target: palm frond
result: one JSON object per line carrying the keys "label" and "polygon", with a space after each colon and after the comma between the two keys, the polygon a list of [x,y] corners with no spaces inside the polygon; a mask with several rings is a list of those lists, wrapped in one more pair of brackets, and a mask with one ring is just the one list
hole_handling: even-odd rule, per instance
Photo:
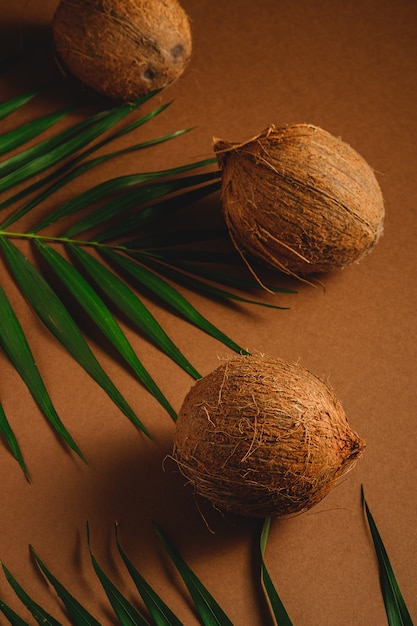
{"label": "palm frond", "polygon": [[23,151],[4,162],[0,171],[2,175],[0,182],[0,192],[3,192],[36,176],[72,155],[89,144],[111,128],[129,114],[140,102],[129,105],[125,105],[106,112],[101,112],[82,121]]}
{"label": "palm frond", "polygon": [[[78,311],[83,310],[103,338],[110,351],[117,350],[147,392],[151,393],[171,418],[176,419],[176,414],[168,398],[147,370],[122,329],[117,317],[127,318],[139,332],[194,379],[201,375],[167,334],[140,297],[141,292],[150,293],[163,305],[234,351],[246,351],[197,311],[175,285],[213,297],[264,306],[263,302],[221,288],[221,282],[241,291],[253,288],[253,280],[234,282],[227,272],[215,274],[197,267],[181,268],[178,261],[168,253],[160,257],[149,249],[132,246],[132,236],[145,237],[149,228],[154,228],[153,245],[161,252],[166,234],[159,227],[167,218],[172,220],[182,209],[217,192],[220,186],[220,171],[211,167],[217,162],[214,157],[166,169],[123,175],[89,186],[87,176],[84,190],[36,219],[35,209],[77,178],[111,159],[175,139],[191,129],[183,129],[114,150],[105,150],[112,142],[135,131],[168,109],[171,102],[157,106],[129,121],[128,116],[154,97],[156,91],[133,103],[95,112],[72,124],[67,119],[73,109],[58,110],[2,134],[3,158],[0,162],[0,208],[5,215],[0,228],[0,252],[5,268],[32,310],[54,337],[140,431],[151,437],[150,431],[114,384],[97,359],[78,320]],[[8,299],[5,288],[1,287],[0,346],[25,383],[58,435],[79,455],[83,456],[55,410],[30,347],[30,337],[26,338]],[[15,435],[5,413],[6,407],[0,412],[2,437],[23,470],[28,475]],[[13,114],[37,95],[35,91],[0,104],[0,118]],[[16,224],[30,213],[32,223],[30,230],[20,232]],[[33,257],[22,252],[19,245],[22,240],[32,245]],[[72,218],[61,232],[51,233],[51,228],[57,229],[64,218]]]}
{"label": "palm frond", "polygon": [[[107,596],[110,606],[122,626],[181,626],[182,622],[167,605],[163,599],[149,584],[136,568],[121,546],[116,531],[116,542],[121,559],[128,571],[139,595],[152,617],[150,622],[145,614],[140,612],[115,585],[104,571],[93,553],[90,543],[90,532],[87,524],[87,544],[93,570]],[[154,524],[154,529],[166,553],[177,568],[189,592],[202,623],[206,626],[233,626],[230,620],[202,582],[188,566],[174,545],[158,526]],[[37,566],[63,603],[73,626],[100,626],[100,622],[79,602],[69,590],[51,571],[30,545],[31,553]],[[46,624],[50,626],[61,626],[60,622],[41,607],[34,599],[30,597],[3,563],[3,571],[7,581],[21,602],[30,612],[39,624]],[[13,626],[29,625],[0,599],[0,610]]]}
{"label": "palm frond", "polygon": [[[104,371],[80,331],[73,318],[59,297],[49,284],[30,261],[5,237],[0,237],[0,247],[4,253],[14,277],[26,298],[40,319],[52,334],[68,351],[85,370],[106,392],[113,401],[136,426],[149,435],[145,427],[135,413]],[[38,393],[36,397],[42,402],[42,407],[48,410],[48,415],[52,423],[58,428],[60,419],[48,404],[49,396],[45,395],[44,386],[40,387],[42,381],[37,377],[37,385],[43,393]],[[32,367],[30,371],[20,366],[19,373],[26,375],[25,382],[29,385],[35,378],[35,371]],[[81,454],[69,434],[65,434],[65,439],[74,450]],[[24,364],[28,368],[29,359]]]}
{"label": "palm frond", "polygon": [[[204,271],[199,267],[182,265],[178,263],[170,264],[162,257],[147,253],[135,253],[131,252],[130,256],[141,261],[141,263],[154,271],[159,273],[173,280],[178,284],[185,286],[189,289],[210,295],[220,299],[233,300],[244,303],[253,304],[269,308],[280,309],[287,308],[273,304],[260,301],[256,301],[225,290],[208,283],[202,280],[202,276],[219,281],[221,274],[214,271]],[[226,284],[231,284],[235,287],[242,287],[242,283],[235,279],[232,274],[222,273],[222,282]],[[255,288],[254,284],[251,288]],[[249,287],[249,281],[247,287]]]}
{"label": "palm frond", "polygon": [[151,394],[153,395],[174,419],[177,414],[141,363],[118,323],[102,299],[78,271],[58,253],[51,247],[40,241],[36,241],[37,248],[64,285],[110,342]]}
{"label": "palm frond", "polygon": [[[194,178],[194,182],[200,181],[208,183],[193,188],[189,191],[182,189],[179,197],[175,196],[166,198],[158,202],[144,206],[140,211],[127,214],[124,220],[116,225],[112,225],[107,229],[95,234],[95,241],[104,242],[123,237],[123,245],[128,248],[135,249],[140,249],[148,247],[147,240],[149,233],[145,237],[145,241],[143,245],[140,239],[131,240],[132,234],[140,231],[145,227],[163,222],[167,218],[172,218],[176,212],[216,192],[220,187],[218,172],[210,172],[199,178]],[[184,231],[171,231],[167,233],[159,231],[153,238],[151,247],[164,246],[168,236],[171,242],[175,241],[177,236],[184,237]],[[210,162],[202,161],[202,167]],[[216,182],[210,183],[211,179]]]}
{"label": "palm frond", "polygon": [[174,361],[194,378],[199,379],[200,375],[194,367],[186,358],[168,336],[156,319],[135,293],[114,273],[109,270],[105,265],[97,261],[94,257],[81,247],[71,244],[67,244],[67,248],[76,258],[100,291],[112,301],[113,305],[119,308],[128,319],[153,342],[156,346],[167,354]]}
{"label": "palm frond", "polygon": [[211,323],[192,305],[188,301],[182,294],[154,272],[117,251],[106,249],[100,249],[102,254],[117,265],[133,279],[153,292],[169,306],[194,325],[235,351],[241,353],[245,353],[245,350]]}
{"label": "palm frond", "polygon": [[361,491],[362,504],[373,542],[376,556],[378,561],[381,589],[387,616],[389,626],[413,626],[412,620],[401,592],[397,581],[385,547],[366,500],[362,486]]}
{"label": "palm frond", "polygon": [[[57,432],[74,451],[83,459],[83,456],[79,448],[59,417],[55,409],[39,372],[34,358],[21,326],[4,291],[0,285],[0,345],[4,352],[19,374],[43,412]],[[0,241],[0,245],[11,246],[10,242]]]}
{"label": "palm frond", "polygon": [[182,624],[173,612],[158,594],[154,590],[136,568],[131,561],[122,547],[119,541],[116,524],[116,542],[118,550],[123,562],[129,573],[135,586],[154,621],[157,626],[182,626]]}
{"label": "palm frond", "polygon": [[[70,109],[66,109],[50,113],[37,119],[29,121],[25,124],[2,135],[0,150],[0,157],[18,148],[32,139],[37,137],[50,128],[62,119],[69,113]],[[0,174],[3,175],[11,170],[6,167],[0,168]]]}
{"label": "palm frond", "polygon": [[[0,209],[5,208],[38,190],[43,189],[35,197],[15,211],[2,223],[1,228],[7,228],[69,183],[96,167],[101,165],[108,161],[129,153],[144,149],[172,139],[186,133],[190,129],[184,129],[129,146],[112,152],[88,159],[90,155],[111,142],[134,130],[165,109],[167,106],[156,109],[125,127],[95,143],[87,149],[77,154],[59,168],[28,187],[18,192],[0,205]],[[30,232],[36,232],[53,223],[57,218],[53,212],[38,223]],[[145,101],[145,96],[138,105]]]}
{"label": "palm frond", "polygon": [[[139,626],[150,624],[157,626],[180,626],[182,623],[157,592],[139,572],[126,552],[122,547],[118,536],[119,532],[116,524],[116,544],[121,561],[127,570],[138,594],[138,601],[142,600],[151,618],[139,609],[136,601],[134,606],[121,591],[114,585],[97,560],[91,548],[89,528],[87,524],[87,544],[93,570],[107,596],[110,607],[121,623],[130,626]],[[206,626],[231,626],[232,622],[197,575],[187,564],[173,543],[157,523],[153,523],[154,531],[165,552],[178,571],[189,593],[195,609],[202,623]],[[365,499],[362,488],[362,500],[367,520],[369,524],[377,556],[385,583],[381,585],[382,594],[387,608],[387,615],[390,626],[412,626],[412,621],[396,581],[378,530]],[[32,546],[29,546],[35,563],[64,604],[71,622],[75,626],[100,626],[99,621],[84,608],[68,589],[50,570],[37,554]],[[275,621],[279,625],[291,626],[292,623],[277,593],[267,569],[264,558],[268,540],[271,518],[266,518],[263,523],[256,556],[261,560],[261,581]],[[6,566],[2,564],[3,572],[7,581],[21,602],[40,624],[48,624],[52,626],[61,626],[60,622],[47,612],[28,594]],[[12,626],[28,626],[28,623],[0,599],[0,610]]]}

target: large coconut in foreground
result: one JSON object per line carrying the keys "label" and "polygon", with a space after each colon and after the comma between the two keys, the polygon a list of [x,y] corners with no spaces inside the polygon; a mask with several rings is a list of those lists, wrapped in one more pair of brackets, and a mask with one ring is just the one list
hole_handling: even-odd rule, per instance
{"label": "large coconut in foreground", "polygon": [[211,373],[196,382],[184,400],[176,425],[173,456],[181,472],[193,486],[195,492],[221,510],[249,517],[286,516],[307,510],[320,501],[333,487],[338,479],[352,468],[361,455],[365,443],[350,428],[341,404],[327,384],[299,365],[264,356],[236,356],[227,360]]}
{"label": "large coconut in foreground", "polygon": [[225,218],[233,242],[248,263],[251,257],[262,263],[290,274],[302,275],[338,269],[360,260],[375,246],[383,231],[384,211],[383,197],[374,172],[368,164],[351,146],[321,128],[308,124],[294,124],[279,128],[271,126],[254,138],[243,143],[230,143],[218,139],[214,140],[214,148],[222,173],[222,201]]}
{"label": "large coconut in foreground", "polygon": [[192,43],[189,19],[177,0],[61,0],[54,15],[52,26],[55,50],[61,64],[72,74],[93,90],[109,98],[124,102],[134,100],[143,95],[167,86],[180,77],[190,60]]}

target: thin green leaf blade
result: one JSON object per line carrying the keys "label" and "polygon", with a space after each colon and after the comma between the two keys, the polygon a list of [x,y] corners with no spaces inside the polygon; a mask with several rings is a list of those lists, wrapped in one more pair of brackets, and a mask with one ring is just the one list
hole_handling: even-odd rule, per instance
{"label": "thin green leaf blade", "polygon": [[116,541],[119,552],[128,571],[135,585],[156,625],[157,626],[183,626],[181,622],[167,605],[147,582],[134,566],[123,549],[118,539],[116,525]]}
{"label": "thin green leaf blade", "polygon": [[4,564],[2,564],[3,571],[8,582],[19,599],[30,612],[38,624],[45,626],[61,626],[60,622],[58,621],[52,616],[30,597]]}
{"label": "thin green leaf blade", "polygon": [[[165,180],[159,180],[143,186],[128,187],[128,193],[121,194],[105,203],[72,226],[62,235],[67,238],[74,238],[74,236],[101,225],[115,217],[123,214],[133,209],[156,199],[204,182],[213,175],[203,174],[185,177],[176,177],[171,175]],[[140,219],[140,213],[137,218]]]}
{"label": "thin green leaf blade", "polygon": [[[146,226],[164,219],[166,215],[172,216],[175,211],[197,202],[203,198],[214,193],[220,186],[219,180],[213,183],[201,185],[188,191],[182,191],[180,196],[171,197],[145,207],[124,216],[123,220],[119,220],[114,224],[95,235],[95,241],[104,242],[122,238],[127,236],[131,237],[133,233]],[[141,248],[141,240],[134,240],[132,241],[123,241],[123,246],[135,249]],[[166,234],[166,238],[170,237],[170,243],[172,244],[173,239],[172,232]],[[217,177],[212,174],[206,174],[207,180]],[[159,233],[159,237],[165,237]]]}
{"label": "thin green leaf blade", "polygon": [[108,395],[116,405],[132,422],[137,427],[150,437],[147,430],[105,372],[94,355],[65,306],[54,291],[43,277],[23,254],[9,241],[4,237],[0,237],[0,246],[3,250],[16,280],[26,298],[39,317],[50,331],[74,358]]}
{"label": "thin green leaf blade", "polygon": [[112,261],[136,280],[148,288],[167,304],[196,326],[233,350],[243,354],[247,354],[247,352],[231,339],[212,324],[203,316],[175,289],[155,273],[142,266],[131,259],[114,251],[102,248],[101,252]]}
{"label": "thin green leaf blade", "polygon": [[[53,112],[34,120],[32,120],[0,136],[0,155],[3,155],[21,146],[33,138],[37,137],[65,117],[68,113],[70,109],[65,109],[59,111]],[[3,162],[0,166],[0,172],[3,176],[6,170],[2,168],[6,162]]]}
{"label": "thin green leaf blade", "polygon": [[126,175],[106,180],[88,189],[60,206],[53,214],[53,220],[54,222],[71,215],[87,207],[91,204],[99,201],[107,197],[113,193],[160,178],[173,176],[198,168],[203,167],[214,162],[212,158],[166,170]]}
{"label": "thin green leaf blade", "polygon": [[[2,177],[0,180],[0,191],[7,190],[49,167],[59,160],[57,156],[60,146],[64,146],[68,151],[68,143],[78,136],[83,136],[86,130],[97,121],[105,117],[105,113],[99,113],[68,128],[42,141],[38,142],[33,146],[21,151],[9,158],[0,165],[0,173]],[[23,197],[28,193],[33,191],[36,187],[26,187],[22,192],[0,203],[0,209],[4,209],[12,203]],[[64,157],[65,150],[62,147],[60,153]]]}
{"label": "thin green leaf blade", "polygon": [[92,551],[90,545],[90,541],[88,528],[87,526],[88,542],[88,546],[93,567],[96,574],[119,621],[122,626],[149,626],[149,622],[141,615],[125,597],[109,578],[99,564]]}
{"label": "thin green leaf blade", "polygon": [[[11,427],[6,415],[3,407],[0,402],[0,432],[4,438],[11,453],[18,463],[24,474],[29,483],[30,481],[30,475],[25,461],[18,442],[16,437]],[[0,305],[0,309],[2,309],[1,304]]]}
{"label": "thin green leaf blade", "polygon": [[[134,130],[152,117],[152,113],[157,114],[163,111],[168,105],[163,105],[153,112],[131,123],[126,127],[102,139],[75,156],[68,162],[64,163],[61,167],[53,171],[42,179],[17,194],[9,200],[8,204],[12,203],[43,187],[42,191],[8,217],[2,225],[3,229],[8,227],[73,180],[90,170],[112,159],[136,151],[167,141],[187,132],[189,129],[180,130],[170,134],[126,147],[110,153],[86,160],[88,156],[112,141]],[[58,214],[51,210],[31,231],[38,232],[56,221]]]}
{"label": "thin green leaf blade", "polygon": [[282,626],[293,626],[291,621],[285,608],[275,589],[265,564],[264,557],[270,526],[271,519],[268,516],[264,521],[261,534],[260,541],[261,571],[261,582],[273,616],[277,625]]}
{"label": "thin green leaf blade", "polygon": [[[182,268],[181,264],[177,265],[180,269],[166,263],[156,258],[154,256],[141,253],[135,253],[136,258],[140,258],[145,265],[152,269],[175,281],[175,282],[195,291],[206,293],[217,298],[232,300],[243,303],[281,310],[286,310],[286,307],[247,298],[208,283],[198,277],[186,273],[187,268]],[[223,274],[212,274],[211,277],[209,272],[200,272],[206,278],[216,280],[224,280],[226,284],[233,283],[233,277],[225,272]],[[242,284],[237,280],[236,288],[242,288]],[[253,287],[248,281],[247,288]]]}
{"label": "thin green leaf blade", "polygon": [[379,568],[381,589],[382,593],[389,625],[392,626],[413,626],[412,620],[399,587],[385,547],[364,495],[364,490],[362,486],[361,491],[362,502],[373,542],[378,562]]}
{"label": "thin green leaf blade", "polygon": [[35,552],[32,546],[30,546],[31,551],[37,565],[48,581],[54,588],[58,596],[62,601],[69,615],[74,626],[102,626],[81,604],[51,572]]}
{"label": "thin green leaf blade", "polygon": [[[180,131],[169,135],[121,149],[117,151],[90,159],[74,168],[74,164],[86,156],[81,154],[80,159],[73,159],[71,166],[71,170],[63,175],[55,182],[12,215],[3,225],[4,228],[15,222],[35,207],[62,188],[70,182],[90,170],[108,161],[116,158],[125,154],[140,150],[144,148],[177,137]],[[52,211],[37,224],[33,228],[31,232],[38,232],[56,222],[59,218],[59,213]],[[43,182],[49,183],[49,178]]]}
{"label": "thin green leaf blade", "polygon": [[29,623],[22,618],[10,607],[1,600],[0,601],[0,610],[4,615],[8,621],[12,626],[30,626]]}
{"label": "thin green leaf blade", "polygon": [[193,600],[202,621],[205,626],[233,626],[233,624],[206,588],[186,563],[174,546],[160,528],[154,523],[155,531],[165,550],[171,559],[181,576]]}
{"label": "thin green leaf blade", "polygon": [[38,94],[38,90],[34,90],[23,94],[18,95],[4,102],[0,103],[0,120],[2,120],[28,102],[32,99]]}
{"label": "thin green leaf blade", "polygon": [[[83,455],[72,437],[61,421],[53,405],[37,367],[32,353],[21,326],[2,287],[0,285],[0,345],[19,374],[43,412],[56,431],[71,448],[83,459]],[[0,237],[0,246],[4,241]]]}
{"label": "thin green leaf blade", "polygon": [[41,241],[35,243],[43,256],[88,315],[116,349],[147,389],[169,413],[175,419],[176,413],[155,382],[141,363],[119,325],[103,301],[96,292],[78,271],[55,250]]}
{"label": "thin green leaf blade", "polygon": [[130,113],[136,105],[132,104],[118,107],[106,113],[97,114],[63,131],[8,160],[18,167],[0,179],[0,192],[7,190],[33,177],[50,168],[89,144]]}
{"label": "thin green leaf blade", "polygon": [[159,323],[134,292],[114,274],[87,252],[78,246],[69,243],[69,248],[95,283],[130,320],[141,330],[162,350],[187,372],[196,379],[201,377],[191,363],[187,360],[161,327]]}

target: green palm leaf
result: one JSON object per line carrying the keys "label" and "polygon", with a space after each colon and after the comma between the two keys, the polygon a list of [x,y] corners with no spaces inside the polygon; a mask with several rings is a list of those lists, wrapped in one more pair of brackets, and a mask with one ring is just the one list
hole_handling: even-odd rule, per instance
{"label": "green palm leaf", "polygon": [[176,413],[141,363],[113,315],[97,293],[76,269],[51,247],[40,241],[35,242],[43,256],[78,303],[91,318],[131,368],[139,379],[174,419],[176,417]]}
{"label": "green palm leaf", "polygon": [[27,93],[18,95],[12,98],[7,101],[0,103],[0,121],[4,119],[32,99],[39,93],[38,90],[34,90]]}
{"label": "green palm leaf", "polygon": [[58,596],[63,603],[74,626],[102,626],[80,603],[67,589],[50,571],[35,552],[32,546],[30,546],[31,551],[37,565],[48,581],[54,588]]}
{"label": "green palm leaf", "polygon": [[[154,530],[164,550],[178,571],[190,594],[193,602],[202,622],[206,626],[232,626],[232,623],[205,586],[186,563],[172,542],[155,522]],[[412,622],[392,570],[389,559],[379,533],[364,496],[362,487],[362,501],[374,544],[381,571],[381,587],[387,610],[388,623],[392,626],[412,626]],[[145,604],[156,626],[182,626],[180,621],[138,571],[121,546],[116,525],[116,544],[123,563],[126,567],[138,592]],[[95,557],[90,546],[89,528],[87,524],[87,542],[93,569],[109,599],[110,604],[121,623],[130,626],[141,626],[149,623],[115,586],[101,567]],[[51,572],[30,546],[36,564],[61,599],[74,626],[102,626]],[[267,518],[263,522],[259,543],[259,553],[261,561],[261,581],[275,622],[281,626],[291,626],[292,623],[274,587],[265,564],[264,557],[267,545],[271,519]],[[8,582],[21,601],[36,618],[47,620],[38,622],[59,626],[61,625],[37,604],[35,600],[28,595],[6,567],[2,565],[4,573]],[[28,626],[26,622],[4,603],[0,599],[0,610],[13,626]]]}
{"label": "green palm leaf", "polygon": [[380,578],[381,589],[387,615],[389,626],[413,626],[412,620],[399,587],[383,542],[365,498],[363,486],[361,492],[362,503],[370,531],[378,561]]}
{"label": "green palm leaf", "polygon": [[[149,185],[131,189],[126,193],[107,202],[103,205],[63,233],[63,237],[72,238],[80,233],[98,226],[139,206],[161,197],[197,184],[204,182],[208,178],[206,174],[184,178],[175,178],[176,170],[170,170],[168,173],[169,178]],[[124,183],[130,187],[134,179],[138,180],[138,175],[133,178],[125,179]],[[199,165],[194,164],[191,166],[185,166],[188,170]],[[120,179],[115,180],[115,189],[120,183]],[[138,221],[141,221],[141,211],[137,216]],[[142,182],[145,180],[143,175],[139,175]],[[161,172],[161,177],[167,175],[166,172]],[[123,186],[123,192],[128,188]],[[176,171],[181,171],[177,167]]]}
{"label": "green palm leaf", "polygon": [[20,600],[33,616],[38,624],[46,626],[61,626],[61,624],[46,611],[36,602],[30,597],[4,564],[2,564],[3,571],[8,582]]}
{"label": "green palm leaf", "polygon": [[[27,480],[30,482],[30,477],[29,472],[19,445],[16,437],[11,427],[3,408],[2,404],[0,402],[0,433],[4,438],[12,454],[19,464]],[[0,307],[3,314],[3,309],[0,301]]]}
{"label": "green palm leaf", "polygon": [[265,564],[264,557],[270,526],[271,520],[268,516],[264,521],[261,534],[260,541],[261,571],[261,580],[263,588],[277,626],[292,626],[292,622],[289,617],[282,602],[277,593]]}
{"label": "green palm leaf", "polygon": [[[172,218],[180,209],[219,190],[221,174],[218,169],[194,174],[194,170],[216,165],[215,157],[171,168],[120,176],[89,187],[63,204],[54,207],[40,219],[33,219],[30,232],[11,232],[10,227],[64,187],[93,168],[119,156],[173,139],[191,130],[184,129],[98,155],[93,154],[122,136],[128,135],[166,110],[171,103],[161,105],[127,123],[121,123],[125,118],[157,93],[153,92],[133,103],[97,112],[26,147],[27,140],[35,138],[64,118],[70,110],[58,111],[27,123],[3,135],[4,155],[13,147],[14,153],[0,162],[0,193],[20,187],[0,201],[0,210],[10,208],[0,227],[0,248],[8,270],[29,305],[53,335],[77,362],[108,395],[120,410],[146,435],[151,435],[101,366],[80,329],[68,302],[75,302],[81,306],[104,337],[108,348],[115,348],[143,385],[174,420],[176,414],[168,399],[147,371],[122,330],[116,316],[125,317],[158,348],[196,380],[200,374],[173,342],[140,299],[137,291],[151,292],[165,306],[233,350],[245,352],[237,343],[208,321],[163,276],[188,289],[198,290],[208,297],[219,297],[251,304],[263,304],[208,283],[226,282],[241,289],[249,288],[252,281],[238,285],[226,273],[216,275],[190,266],[181,268],[173,255],[129,249],[133,231],[145,236],[144,227],[160,225],[165,217]],[[77,448],[56,413],[34,361],[27,338],[19,359],[4,338],[10,361],[20,374],[56,430],[72,447]],[[18,242],[23,239],[31,241],[54,274],[54,285],[44,277],[44,263],[38,266],[20,251]],[[23,470],[27,472],[13,432],[2,409],[0,420],[4,440]],[[35,91],[0,105],[0,118],[17,110],[35,96]],[[59,236],[39,233],[67,217],[72,217],[70,226]],[[52,242],[69,252],[68,257],[52,246]],[[163,234],[160,245],[154,238],[154,243],[160,249],[165,246]],[[86,247],[95,248],[101,257],[88,252]],[[65,301],[58,294],[62,291],[70,297]],[[85,236],[86,231],[96,231],[93,236]],[[128,237],[130,241],[125,247],[122,240]],[[82,233],[84,240],[76,240]]]}
{"label": "green palm leaf", "polygon": [[[0,147],[0,156],[1,156],[19,147],[31,139],[36,137],[51,127],[67,115],[70,109],[63,109],[65,110],[50,113],[36,120],[32,120],[21,126],[2,135]],[[5,174],[2,169],[0,164],[0,174]]]}
{"label": "green palm leaf", "polygon": [[[138,252],[130,254],[135,258],[140,259],[143,264],[159,273],[192,290],[205,293],[215,297],[229,300],[233,300],[249,304],[254,304],[268,308],[280,309],[284,309],[284,307],[264,302],[252,300],[209,284],[201,279],[200,276],[205,274],[206,277],[210,278],[210,273],[202,271],[199,269],[183,266],[185,270],[197,272],[201,275],[197,278],[187,273],[181,269],[179,270],[163,261],[163,256],[160,261],[151,254]],[[238,281],[234,281],[233,276],[223,272],[223,282],[228,283],[232,283],[236,287],[240,286]],[[211,278],[219,278],[219,275],[212,274]]]}
{"label": "green palm leaf", "polygon": [[171,307],[196,326],[233,350],[245,354],[245,350],[213,325],[203,316],[174,288],[155,273],[140,265],[129,258],[117,252],[107,249],[101,248],[101,253],[134,279],[157,295],[161,299],[170,307]]}
{"label": "green palm leaf", "polygon": [[28,622],[27,622],[22,618],[12,609],[2,601],[0,599],[0,610],[4,615],[12,626],[29,626]]}
{"label": "green palm leaf", "polygon": [[113,401],[137,427],[150,436],[147,430],[104,371],[80,332],[72,317],[55,292],[27,258],[10,242],[4,237],[0,237],[0,246],[3,250],[14,276],[25,297],[49,330],[87,372],[106,392]]}
{"label": "green palm leaf", "polygon": [[[84,458],[79,448],[63,424],[54,407],[44,384],[21,326],[4,291],[0,285],[0,345],[3,350],[27,386],[33,397],[56,431],[65,441],[80,457]],[[12,244],[6,244],[0,239],[0,245],[10,246]]]}
{"label": "green palm leaf", "polygon": [[[6,191],[34,176],[41,173],[78,149],[82,147],[83,143],[89,143],[94,137],[95,124],[102,122],[106,117],[105,113],[101,112],[96,115],[80,122],[65,130],[22,151],[2,162],[0,168],[1,177],[0,184],[0,192]],[[1,203],[0,207],[1,211],[31,192],[41,184],[37,183],[35,187],[27,187],[18,194]],[[88,140],[84,140],[84,134],[90,129]]]}
{"label": "green palm leaf", "polygon": [[[55,210],[50,213],[47,223],[43,222],[35,228],[37,233],[42,228],[56,222],[64,217],[70,216],[94,203],[107,198],[111,195],[119,191],[125,191],[132,187],[154,180],[177,175],[196,168],[203,167],[214,162],[211,158],[196,163],[188,164],[166,170],[127,175],[107,180],[92,187],[68,201]],[[68,237],[67,231],[61,236]],[[172,134],[170,138],[175,137]]]}
{"label": "green palm leaf", "polygon": [[[154,111],[114,133],[97,142],[91,147],[75,156],[58,169],[49,174],[29,187],[18,193],[6,202],[3,206],[8,206],[17,200],[42,187],[46,187],[26,204],[22,206],[16,211],[2,224],[2,228],[8,227],[73,180],[105,162],[125,154],[143,149],[169,140],[186,133],[190,129],[185,129],[120,149],[116,151],[86,160],[89,155],[118,138],[132,131],[162,111],[167,107],[158,107]],[[42,219],[31,232],[37,232],[55,221],[53,212]]]}
{"label": "green palm leaf", "polygon": [[0,182],[0,193],[45,171],[90,143],[131,112],[135,105],[127,105],[104,113],[100,113],[83,121],[32,147],[5,162],[2,167],[9,169],[12,165],[11,170],[5,176],[3,170]]}
{"label": "green palm leaf", "polygon": [[93,567],[96,574],[99,579],[102,586],[116,615],[120,622],[121,626],[149,626],[149,623],[135,608],[123,595],[105,573],[99,564],[92,551],[90,545],[90,540],[87,526],[88,542],[88,546]]}
{"label": "green palm leaf", "polygon": [[154,523],[155,531],[165,550],[171,559],[181,576],[193,600],[202,622],[206,626],[233,626],[231,621],[209,592],[194,573],[189,567],[174,546],[160,528]]}
{"label": "green palm leaf", "polygon": [[154,317],[134,292],[121,280],[101,263],[79,246],[68,243],[67,247],[82,265],[85,270],[100,289],[123,313],[127,317],[161,349],[194,378],[199,379],[200,375],[194,367],[185,357],[171,340]]}
{"label": "green palm leaf", "polygon": [[180,621],[166,604],[147,582],[135,567],[123,549],[118,539],[117,532],[117,524],[116,526],[116,541],[119,552],[128,571],[149,612],[153,619],[156,626],[183,626]]}
{"label": "green palm leaf", "polygon": [[[150,224],[160,223],[167,217],[172,217],[174,212],[202,199],[218,191],[220,184],[218,177],[218,172],[209,172],[199,179],[207,181],[215,179],[214,183],[201,185],[188,191],[181,190],[181,195],[167,198],[157,203],[146,206],[139,211],[130,213],[122,220],[116,224],[94,236],[95,242],[104,242],[128,236],[131,237],[134,232],[141,228]],[[169,239],[171,244],[178,239],[178,243],[181,243],[181,238],[185,236],[184,232],[170,232],[165,234],[160,232],[155,236],[158,245],[164,245],[164,240]],[[123,241],[123,246],[133,249],[139,249],[148,247],[147,241],[149,236],[145,236],[143,242],[142,239]],[[152,242],[150,247],[153,247]]]}

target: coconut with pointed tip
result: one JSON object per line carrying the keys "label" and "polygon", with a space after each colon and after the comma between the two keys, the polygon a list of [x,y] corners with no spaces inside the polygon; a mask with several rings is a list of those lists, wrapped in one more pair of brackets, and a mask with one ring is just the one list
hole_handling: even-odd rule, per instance
{"label": "coconut with pointed tip", "polygon": [[383,232],[384,208],[382,193],[374,173],[366,161],[348,144],[319,127],[308,124],[294,124],[279,128],[271,126],[254,138],[243,143],[232,143],[218,139],[214,139],[214,148],[222,173],[222,204],[226,222],[233,242],[246,261],[251,257],[260,262],[289,274],[304,275],[342,268],[363,258],[375,245]]}
{"label": "coconut with pointed tip", "polygon": [[177,0],[61,0],[53,17],[52,28],[55,51],[60,62],[69,72],[94,91],[112,99],[124,102],[131,101],[153,91],[167,86],[179,78],[188,64],[192,49],[190,22],[184,10]]}
{"label": "coconut with pointed tip", "polygon": [[212,503],[216,508],[246,517],[286,516],[308,510],[328,494],[340,477],[350,470],[362,454],[365,442],[350,428],[342,406],[329,386],[300,365],[264,356],[234,356],[227,360],[211,373],[197,381],[186,396],[178,416],[172,455],[182,473],[193,486],[195,492]]}

